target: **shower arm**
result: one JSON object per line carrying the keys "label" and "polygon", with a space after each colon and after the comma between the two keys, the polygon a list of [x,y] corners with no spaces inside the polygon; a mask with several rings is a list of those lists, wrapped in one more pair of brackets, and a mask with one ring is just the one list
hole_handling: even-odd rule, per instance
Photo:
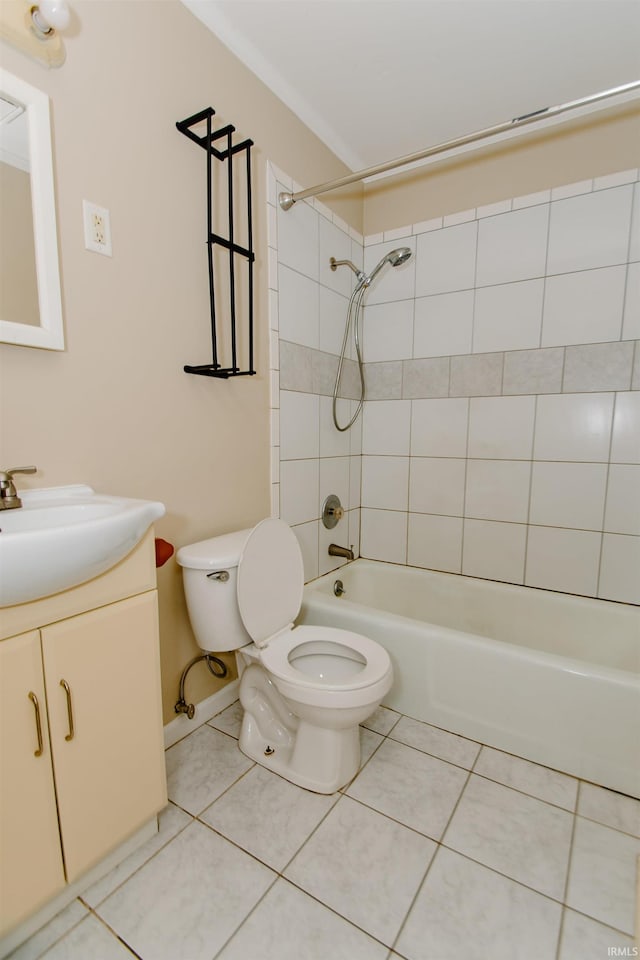
{"label": "shower arm", "polygon": [[494,136],[559,115],[566,112],[593,104],[608,98],[633,92],[640,89],[640,81],[635,81],[575,100],[554,106],[543,108],[487,128],[439,144],[421,151],[379,164],[357,172],[296,192],[280,192],[279,197],[279,205],[285,211],[290,209],[297,201],[316,196],[394,169]]}

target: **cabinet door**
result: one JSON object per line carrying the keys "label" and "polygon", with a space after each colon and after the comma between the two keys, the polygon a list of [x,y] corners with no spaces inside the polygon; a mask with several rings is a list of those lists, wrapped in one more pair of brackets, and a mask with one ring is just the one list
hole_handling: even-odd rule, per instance
{"label": "cabinet door", "polygon": [[[0,642],[0,937],[63,888],[65,883],[59,833],[48,732],[39,632],[32,632]],[[39,747],[38,718],[41,744]]]}
{"label": "cabinet door", "polygon": [[42,646],[58,804],[65,865],[70,883],[157,813],[167,803],[162,726],[156,591],[152,591],[49,626],[42,630]]}

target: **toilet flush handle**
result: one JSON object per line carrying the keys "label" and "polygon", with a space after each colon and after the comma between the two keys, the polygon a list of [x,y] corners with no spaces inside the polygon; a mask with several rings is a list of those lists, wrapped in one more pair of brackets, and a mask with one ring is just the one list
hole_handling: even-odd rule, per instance
{"label": "toilet flush handle", "polygon": [[224,583],[228,581],[230,576],[229,572],[226,570],[219,570],[207,574],[207,578],[213,580],[217,580]]}

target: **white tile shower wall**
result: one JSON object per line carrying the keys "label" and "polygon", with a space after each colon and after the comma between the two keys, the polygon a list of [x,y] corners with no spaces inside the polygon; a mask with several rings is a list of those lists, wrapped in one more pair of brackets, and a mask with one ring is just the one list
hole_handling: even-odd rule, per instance
{"label": "white tile shower wall", "polygon": [[[317,201],[298,203],[286,214],[278,207],[277,198],[279,191],[301,189],[282,172],[268,164],[269,231],[270,345],[272,437],[272,516],[280,516],[290,524],[300,544],[307,581],[342,565],[345,561],[327,555],[331,542],[353,547],[357,555],[360,541],[361,434],[362,416],[351,430],[339,433],[332,423],[332,393],[341,349],[348,302],[355,276],[348,266],[330,270],[330,258],[352,261],[359,270],[363,265],[363,238]],[[339,422],[346,424],[356,410],[357,369],[348,351],[338,409]],[[347,513],[335,529],[327,530],[320,521],[323,502],[331,492],[338,495]],[[406,319],[405,356],[411,356],[413,333],[413,305]],[[375,500],[395,506],[397,501]],[[402,508],[407,509],[406,488]]]}
{"label": "white tile shower wall", "polygon": [[368,396],[362,421],[362,556],[640,604],[640,354],[640,206],[638,170],[561,187],[363,239],[365,270],[395,246],[410,245],[416,254],[407,265],[380,273],[368,296],[363,326]]}
{"label": "white tile shower wall", "polygon": [[[327,556],[329,542],[348,543],[368,557],[640,604],[640,393],[640,300],[640,187],[637,170],[561,187],[362,238],[317,201],[299,204],[286,215],[277,207],[277,192],[298,188],[280,171],[269,169],[269,263],[272,399],[272,511],[292,524],[304,555],[306,580],[341,564]],[[368,293],[363,330],[368,400],[354,429],[342,434],[332,425],[331,398],[354,273],[345,267],[331,272],[328,258],[347,259],[369,271],[395,246],[410,246],[415,256],[404,266],[383,270]],[[354,413],[358,371],[348,351],[338,412],[343,422]],[[321,505],[329,492],[339,493],[348,517],[332,532],[320,523]]]}

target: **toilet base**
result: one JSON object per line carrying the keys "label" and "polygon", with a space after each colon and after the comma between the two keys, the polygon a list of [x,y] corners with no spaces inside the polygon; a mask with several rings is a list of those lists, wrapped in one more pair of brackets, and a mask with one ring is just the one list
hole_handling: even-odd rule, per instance
{"label": "toilet base", "polygon": [[360,760],[359,726],[342,731],[326,730],[300,722],[293,744],[273,747],[269,738],[262,735],[252,715],[245,711],[239,744],[243,753],[261,765],[297,785],[317,793],[332,794],[348,783],[357,772]]}
{"label": "toilet base", "polygon": [[353,724],[343,729],[328,729],[298,718],[289,710],[286,702],[262,667],[253,663],[243,671],[240,690],[240,698],[244,711],[239,744],[242,752],[258,763],[297,785],[317,793],[331,794],[347,784],[357,772],[360,764],[359,724]]}

